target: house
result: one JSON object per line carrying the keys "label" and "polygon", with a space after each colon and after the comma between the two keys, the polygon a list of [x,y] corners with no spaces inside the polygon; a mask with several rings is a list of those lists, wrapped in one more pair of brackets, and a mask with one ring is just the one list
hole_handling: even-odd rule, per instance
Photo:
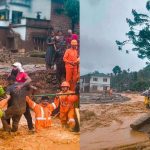
{"label": "house", "polygon": [[46,46],[46,41],[48,29],[50,28],[50,19],[51,13],[50,15],[51,5],[51,0],[43,0],[41,4],[41,0],[1,0],[0,3],[0,35],[4,35],[2,39],[2,37],[0,37],[0,47],[3,46],[11,50],[18,49],[22,48],[30,50],[37,49],[35,50],[40,49],[44,50]]}
{"label": "house", "polygon": [[[52,29],[52,25],[56,30],[61,30],[65,32],[69,29],[71,28],[71,19],[64,14],[57,13],[63,8],[63,1],[57,0],[0,0],[0,50],[4,47],[9,50],[16,50],[23,49],[31,51],[34,50],[45,50],[47,46],[46,41],[48,34],[48,32]],[[78,26],[77,24],[77,28],[78,30]]]}
{"label": "house", "polygon": [[81,92],[99,92],[105,90],[109,90],[110,88],[110,76],[106,75],[102,73],[90,73],[92,74],[87,74],[80,77],[80,88]]}

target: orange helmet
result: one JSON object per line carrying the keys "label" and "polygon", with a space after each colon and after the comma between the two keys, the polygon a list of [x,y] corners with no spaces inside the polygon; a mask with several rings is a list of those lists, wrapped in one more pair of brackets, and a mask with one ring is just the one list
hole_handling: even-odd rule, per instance
{"label": "orange helmet", "polygon": [[70,84],[66,81],[64,81],[61,85],[61,87],[69,87],[70,89]]}
{"label": "orange helmet", "polygon": [[77,40],[72,40],[71,43],[71,45],[75,46],[79,45],[78,44]]}

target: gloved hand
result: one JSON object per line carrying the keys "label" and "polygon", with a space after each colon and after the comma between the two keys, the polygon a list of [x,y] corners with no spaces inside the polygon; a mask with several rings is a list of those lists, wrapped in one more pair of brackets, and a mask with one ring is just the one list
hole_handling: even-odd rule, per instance
{"label": "gloved hand", "polygon": [[2,96],[6,93],[5,92],[2,86],[0,86],[0,96]]}
{"label": "gloved hand", "polygon": [[4,116],[4,112],[1,108],[0,110],[0,118],[1,118]]}

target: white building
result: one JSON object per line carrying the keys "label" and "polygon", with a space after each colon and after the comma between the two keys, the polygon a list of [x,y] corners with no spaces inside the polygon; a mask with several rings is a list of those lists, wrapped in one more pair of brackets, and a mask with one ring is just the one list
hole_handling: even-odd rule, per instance
{"label": "white building", "polygon": [[99,92],[105,90],[109,90],[110,88],[110,76],[106,75],[102,73],[98,73],[98,74],[93,73],[91,74],[84,75],[80,77],[80,88],[81,92]]}
{"label": "white building", "polygon": [[[50,27],[51,11],[51,0],[0,0],[0,34],[3,34],[4,30],[3,31],[4,28],[8,30],[8,33],[5,38],[7,39],[4,41],[9,41],[8,44],[3,44],[8,46],[6,46],[9,50],[24,48],[28,50],[39,49],[45,49],[46,45],[46,43],[47,33]],[[1,42],[4,39],[0,39]],[[22,41],[18,43],[17,41]],[[20,36],[15,36],[18,35]]]}
{"label": "white building", "polygon": [[50,16],[51,16],[50,12],[51,8],[51,0],[18,0],[0,0],[0,16],[12,23],[18,24],[22,23],[20,22],[20,18],[24,17],[27,18],[37,18],[37,14],[39,14],[41,19],[45,19],[50,20]]}
{"label": "white building", "polygon": [[0,22],[0,26],[5,26],[5,27],[11,24],[13,25],[12,29],[19,34],[20,34],[22,40],[26,40],[27,20],[29,18],[35,19],[50,20],[50,16],[51,16],[50,12],[51,8],[51,0],[42,0],[42,2],[41,4],[41,0],[0,0],[0,17],[1,21]]}

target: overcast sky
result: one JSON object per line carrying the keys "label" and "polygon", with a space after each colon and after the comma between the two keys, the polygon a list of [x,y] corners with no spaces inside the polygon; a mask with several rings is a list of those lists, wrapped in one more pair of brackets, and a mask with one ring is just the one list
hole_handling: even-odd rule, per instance
{"label": "overcast sky", "polygon": [[125,53],[125,51],[118,51],[117,47],[114,40],[118,40],[122,41],[126,39],[125,33],[129,31],[128,25],[126,22],[126,18],[132,18],[131,11],[132,9],[136,9],[136,10],[144,13],[148,13],[145,7],[147,0],[80,0],[80,23],[81,27],[80,31],[81,39],[81,74],[83,74],[97,70],[104,73],[108,73],[112,72],[112,68],[118,64],[122,69],[126,69],[130,68],[131,71],[137,71],[145,67],[146,60],[142,60],[138,58],[136,52],[131,52],[128,54]]}

